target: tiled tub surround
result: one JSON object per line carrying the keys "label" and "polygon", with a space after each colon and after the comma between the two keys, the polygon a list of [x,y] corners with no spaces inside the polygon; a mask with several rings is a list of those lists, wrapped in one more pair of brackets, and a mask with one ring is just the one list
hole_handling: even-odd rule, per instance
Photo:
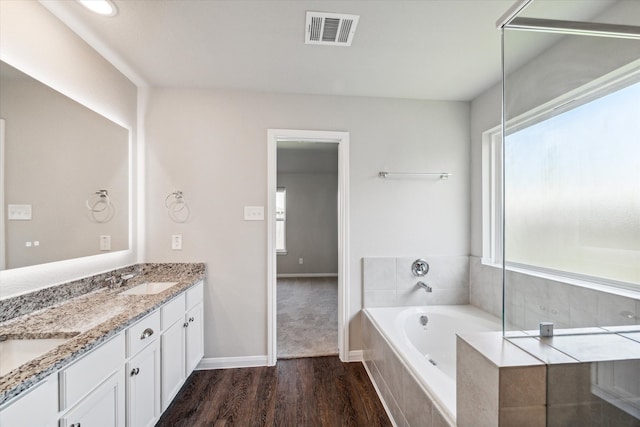
{"label": "tiled tub surround", "polygon": [[[50,299],[45,289],[0,301],[0,308],[15,313],[20,311],[20,305],[39,307],[31,300],[39,298],[54,302],[45,308],[36,309],[0,323],[0,335],[9,338],[70,338],[67,342],[9,372],[0,378],[0,404],[21,393],[42,379],[65,366],[177,295],[205,278],[205,265],[201,263],[183,263],[179,264],[143,264],[132,266],[50,288]],[[122,292],[144,282],[179,282],[166,290],[154,295],[118,295]],[[136,272],[136,276],[128,281],[125,286],[111,289],[106,286],[105,277]],[[69,300],[61,300],[60,295],[68,295]]]}
{"label": "tiled tub surround", "polygon": [[[363,295],[364,307],[387,307],[410,306],[439,305],[460,305],[469,303],[469,256],[417,256],[415,257],[367,257],[363,258]],[[416,277],[411,270],[412,263],[419,258],[424,258],[429,264],[430,268],[428,274],[422,277]],[[416,286],[418,281],[422,281],[431,286],[433,291],[428,293]]]}
{"label": "tiled tub surround", "polygon": [[[455,425],[456,401],[456,334],[465,331],[500,331],[500,320],[470,305],[453,306],[432,306],[424,307],[366,308],[363,316],[364,346],[364,360],[397,424],[415,426],[441,425],[434,420],[447,420],[447,425]],[[426,326],[421,325],[420,318],[425,315],[429,318]]]}
{"label": "tiled tub surround", "polygon": [[[549,321],[554,323],[555,328],[580,328],[598,326],[640,325],[640,293],[620,290],[615,294],[534,276],[514,271],[507,270],[506,275],[507,291],[505,297],[505,311],[510,330],[530,330],[537,329],[540,321]],[[495,267],[483,265],[479,257],[471,256],[469,260],[469,292],[471,304],[496,316],[502,316],[502,269]]]}

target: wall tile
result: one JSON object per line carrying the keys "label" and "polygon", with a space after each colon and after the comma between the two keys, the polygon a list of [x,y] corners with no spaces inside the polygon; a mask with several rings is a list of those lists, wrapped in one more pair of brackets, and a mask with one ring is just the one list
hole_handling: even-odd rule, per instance
{"label": "wall tile", "polygon": [[469,304],[469,291],[467,287],[456,287],[454,288],[440,289],[434,288],[433,292],[426,294],[428,295],[427,299],[429,305],[450,305]]}
{"label": "wall tile", "polygon": [[457,359],[456,363],[457,377],[456,399],[457,403],[457,423],[459,427],[492,426],[498,426],[499,397],[498,392],[499,378],[498,369],[472,347],[457,337]]}
{"label": "wall tile", "polygon": [[389,307],[396,306],[396,290],[374,290],[370,291],[364,291],[364,307]]}
{"label": "wall tile", "polygon": [[499,394],[499,405],[501,409],[507,408],[544,405],[546,404],[546,366],[515,367],[509,367],[500,369],[499,376],[500,377],[499,384],[500,389]]}
{"label": "wall tile", "polygon": [[416,382],[407,370],[403,368],[403,388],[405,392],[403,406],[403,411],[408,424],[413,427],[432,427],[432,422],[431,424],[433,406],[429,397],[425,394],[423,390]]}
{"label": "wall tile", "polygon": [[547,401],[549,405],[588,403],[593,401],[595,397],[591,392],[591,363],[572,363],[570,364],[552,364],[547,366]]}
{"label": "wall tile", "polygon": [[601,403],[593,402],[595,403],[579,404],[553,405],[548,406],[547,411],[547,427],[565,427],[569,426],[590,427],[603,426],[602,407]]}
{"label": "wall tile", "polygon": [[379,257],[367,257],[363,259],[363,279],[365,291],[374,290],[395,290],[396,284],[396,262],[395,258]]}
{"label": "wall tile", "polygon": [[502,427],[511,427],[515,426],[522,427],[546,427],[546,406],[532,406],[530,407],[508,408],[500,409],[500,416],[499,425]]}
{"label": "wall tile", "polygon": [[436,407],[433,408],[432,419],[432,427],[455,427],[455,426],[449,423]]}
{"label": "wall tile", "polygon": [[597,326],[609,326],[632,325],[637,323],[636,317],[636,300],[616,295],[603,293],[599,293],[597,300],[597,318],[598,322]]}
{"label": "wall tile", "polygon": [[424,290],[418,287],[414,287],[410,289],[400,289],[397,291],[396,300],[397,304],[401,306],[424,306],[428,304],[431,297],[432,293],[428,293]]}

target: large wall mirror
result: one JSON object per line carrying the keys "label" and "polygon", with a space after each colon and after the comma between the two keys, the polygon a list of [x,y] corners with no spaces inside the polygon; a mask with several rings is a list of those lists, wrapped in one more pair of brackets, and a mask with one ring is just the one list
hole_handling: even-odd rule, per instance
{"label": "large wall mirror", "polygon": [[129,249],[129,171],[130,131],[5,63],[0,61],[0,172],[2,212],[0,216],[2,247],[0,254],[0,269],[11,269]]}

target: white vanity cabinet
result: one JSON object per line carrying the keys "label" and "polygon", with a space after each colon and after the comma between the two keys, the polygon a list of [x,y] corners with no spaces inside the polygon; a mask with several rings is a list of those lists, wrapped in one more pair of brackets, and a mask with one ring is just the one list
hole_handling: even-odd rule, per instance
{"label": "white vanity cabinet", "polygon": [[0,410],[0,426],[23,427],[53,427],[57,426],[58,401],[58,386],[57,375],[53,374],[34,386],[22,396],[19,397]]}
{"label": "white vanity cabinet", "polygon": [[59,386],[59,399],[61,415],[59,427],[77,427],[97,425],[104,426],[125,427],[125,391],[124,374],[125,340],[123,332],[119,334],[90,352],[58,373]]}
{"label": "white vanity cabinet", "polygon": [[127,344],[127,361],[125,370],[126,376],[126,426],[137,427],[154,426],[161,413],[160,402],[160,347],[159,343],[160,327],[160,311],[156,310],[126,330]]}
{"label": "white vanity cabinet", "polygon": [[203,299],[203,283],[200,282],[189,290],[175,298],[161,308],[162,334],[161,339],[162,391],[161,395],[163,411],[167,408],[186,379],[194,369],[203,356],[203,321],[202,317],[203,311],[202,307]]}
{"label": "white vanity cabinet", "polygon": [[142,427],[155,425],[160,417],[203,356],[203,281],[188,289],[123,331],[98,346],[12,400],[0,406],[0,427]]}

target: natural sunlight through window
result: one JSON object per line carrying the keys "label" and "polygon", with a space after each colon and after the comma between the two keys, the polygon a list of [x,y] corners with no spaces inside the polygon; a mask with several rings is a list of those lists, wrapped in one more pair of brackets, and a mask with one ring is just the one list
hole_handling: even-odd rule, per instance
{"label": "natural sunlight through window", "polygon": [[276,252],[279,254],[286,254],[286,188],[277,188],[276,195],[276,234],[275,232],[276,240]]}
{"label": "natural sunlight through window", "polygon": [[[558,113],[553,107],[524,126],[509,130],[504,145],[505,256],[507,264],[564,274],[571,277],[586,278],[604,283],[640,285],[640,82],[625,87],[592,93],[576,107]],[[493,207],[485,208],[485,240],[491,232],[491,244],[485,244],[485,257],[499,263],[498,255],[501,251],[500,220],[495,203],[500,203],[500,151],[499,132],[485,136],[484,164],[491,168],[484,178],[485,202],[492,200]]]}

